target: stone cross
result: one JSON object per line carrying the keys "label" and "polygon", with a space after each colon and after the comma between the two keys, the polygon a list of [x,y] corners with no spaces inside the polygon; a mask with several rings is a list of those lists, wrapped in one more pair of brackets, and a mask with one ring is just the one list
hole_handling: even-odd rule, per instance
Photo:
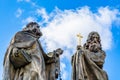
{"label": "stone cross", "polygon": [[81,45],[81,39],[84,37],[80,34],[81,33],[77,34],[78,40],[78,45]]}

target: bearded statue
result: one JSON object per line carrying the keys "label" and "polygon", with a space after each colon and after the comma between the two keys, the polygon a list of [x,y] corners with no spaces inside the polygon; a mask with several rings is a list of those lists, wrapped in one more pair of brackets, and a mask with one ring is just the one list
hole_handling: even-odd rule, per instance
{"label": "bearded statue", "polygon": [[105,53],[102,49],[101,44],[100,35],[96,32],[93,32],[89,33],[87,41],[84,45],[85,46],[81,47],[77,48],[77,49],[76,53],[72,56],[72,70],[73,68],[72,76],[72,80],[108,80],[108,78],[107,74],[103,69],[103,65],[105,61],[106,54]]}

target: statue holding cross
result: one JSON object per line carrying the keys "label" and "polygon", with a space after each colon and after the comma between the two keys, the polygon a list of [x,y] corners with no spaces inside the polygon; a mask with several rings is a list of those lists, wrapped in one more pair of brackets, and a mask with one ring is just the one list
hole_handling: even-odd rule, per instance
{"label": "statue holding cross", "polygon": [[71,59],[73,60],[71,60],[72,68],[72,79],[70,80],[108,80],[108,78],[107,73],[103,70],[103,66],[104,62],[106,56],[105,51],[102,50],[100,35],[99,36],[98,32],[92,31],[94,32],[89,33],[88,38],[86,41],[86,42],[82,48],[81,43],[81,38],[83,38],[79,33],[77,36],[79,40],[79,45],[77,45],[77,49],[75,53],[73,55]]}

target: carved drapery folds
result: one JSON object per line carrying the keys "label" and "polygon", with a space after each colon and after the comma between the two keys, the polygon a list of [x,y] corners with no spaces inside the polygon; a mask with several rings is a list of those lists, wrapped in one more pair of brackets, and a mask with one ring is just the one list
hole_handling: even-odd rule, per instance
{"label": "carved drapery folds", "polygon": [[102,69],[103,67],[104,62],[106,55],[104,51],[102,49],[100,41],[100,37],[98,33],[96,32],[91,32],[88,37],[87,41],[82,48],[80,45],[77,46],[77,50],[75,54],[72,57],[72,80],[108,80],[108,78],[106,72]]}
{"label": "carved drapery folds", "polygon": [[[60,70],[60,60],[59,56],[64,52],[60,48],[52,52],[52,55],[54,56],[49,56],[49,54],[47,55],[44,51],[41,45],[41,44],[38,39],[42,36],[42,34],[39,28],[39,25],[35,22],[31,22],[21,31],[17,32],[13,38],[12,39],[5,55],[4,62],[3,66],[4,66],[3,80],[56,80],[58,77]],[[49,71],[46,70],[49,68]],[[51,66],[53,67],[48,67]],[[52,71],[52,75],[51,73]]]}

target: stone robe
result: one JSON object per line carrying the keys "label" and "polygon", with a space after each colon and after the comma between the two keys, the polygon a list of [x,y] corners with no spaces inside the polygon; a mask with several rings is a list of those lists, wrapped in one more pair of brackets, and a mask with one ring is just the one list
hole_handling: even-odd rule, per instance
{"label": "stone robe", "polygon": [[72,57],[72,72],[73,70],[72,75],[72,80],[108,80],[107,74],[106,73],[102,68],[104,62],[105,56],[105,55],[104,51],[100,51],[96,53],[88,51],[89,50],[83,50],[79,49]]}
{"label": "stone robe", "polygon": [[[4,67],[3,80],[46,80],[45,68],[45,64],[44,60],[46,56],[45,53],[44,53],[40,43],[39,44],[38,38],[34,35],[28,32],[22,31],[21,31],[17,33],[16,34],[13,38],[9,46],[5,55],[4,62]],[[11,62],[10,59],[10,57],[13,53],[14,55],[14,50],[12,50],[16,48],[19,49],[24,49],[26,53],[27,51],[28,55],[32,56],[31,57],[30,63],[26,64],[26,65],[19,68],[15,68]],[[20,63],[21,65],[22,60],[21,58],[21,61],[17,63]]]}

